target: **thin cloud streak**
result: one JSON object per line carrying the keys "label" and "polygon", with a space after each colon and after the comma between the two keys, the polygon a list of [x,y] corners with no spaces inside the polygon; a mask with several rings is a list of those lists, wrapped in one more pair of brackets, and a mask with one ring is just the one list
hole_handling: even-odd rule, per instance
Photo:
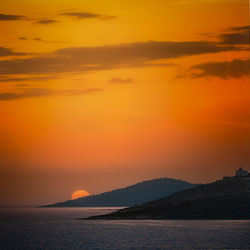
{"label": "thin cloud streak", "polygon": [[57,90],[41,88],[24,88],[20,89],[23,91],[19,92],[6,92],[0,93],[0,101],[4,101],[21,99],[28,98],[41,97],[56,96],[60,95],[61,96],[83,95],[104,91],[104,89],[97,88],[93,88],[80,90],[76,90],[72,89],[68,90]]}
{"label": "thin cloud streak", "polygon": [[28,38],[26,37],[20,37],[17,39],[22,40],[28,40]]}
{"label": "thin cloud streak", "polygon": [[103,15],[87,12],[64,12],[66,13],[62,13],[58,15],[72,17],[78,19],[87,19],[96,18],[104,20],[108,20],[116,17],[114,16]]}
{"label": "thin cloud streak", "polygon": [[232,60],[234,61],[226,62],[212,62],[201,64],[195,65],[191,67],[191,70],[200,71],[198,72],[194,72],[192,73],[192,77],[196,78],[201,77],[206,77],[213,76],[225,79],[232,78],[237,78],[246,77],[250,76],[250,59],[245,60],[237,59]]}
{"label": "thin cloud streak", "polygon": [[104,70],[118,68],[134,67],[155,66],[152,62],[156,60],[178,58],[209,53],[215,53],[236,50],[240,50],[240,48],[233,46],[222,46],[215,42],[197,41],[182,42],[154,41],[150,41],[148,42],[144,42],[124,44],[110,46],[88,47],[73,47],[56,50],[55,52],[31,58],[7,60],[0,61],[0,75],[9,74],[49,74],[62,73],[85,72],[97,70]]}
{"label": "thin cloud streak", "polygon": [[250,25],[246,25],[244,26],[237,26],[231,27],[228,29],[226,30],[231,31],[244,31],[248,30],[249,32],[250,28]]}
{"label": "thin cloud streak", "polygon": [[2,47],[0,47],[0,57],[7,56],[20,56],[27,55],[27,53],[17,52],[14,51],[8,48]]}
{"label": "thin cloud streak", "polygon": [[238,27],[233,27],[228,29],[229,32],[219,35],[221,42],[223,44],[229,45],[227,44],[234,45],[249,45],[250,43],[250,26],[240,26]]}
{"label": "thin cloud streak", "polygon": [[44,18],[44,19],[39,20],[34,23],[38,24],[47,25],[53,24],[59,22],[57,20]]}
{"label": "thin cloud streak", "polygon": [[197,4],[212,3],[219,3],[217,2],[224,3],[237,2],[241,2],[242,4],[246,4],[246,1],[244,0],[172,0],[179,4]]}
{"label": "thin cloud streak", "polygon": [[134,82],[133,81],[133,79],[131,78],[122,79],[120,78],[112,78],[109,82],[109,83],[122,84],[126,84]]}
{"label": "thin cloud streak", "polygon": [[45,77],[26,77],[20,78],[22,77],[18,78],[0,78],[0,82],[17,82],[32,81],[45,81],[49,80],[58,79],[58,77],[47,76],[49,77],[43,76]]}
{"label": "thin cloud streak", "polygon": [[2,14],[1,12],[0,17],[0,21],[12,21],[23,20],[27,17],[26,16],[18,15]]}
{"label": "thin cloud streak", "polygon": [[32,40],[37,42],[52,43],[68,43],[71,41],[55,41],[45,40],[39,37],[30,38],[26,37],[20,37],[17,39],[24,41]]}
{"label": "thin cloud streak", "polygon": [[39,42],[50,43],[69,43],[69,41],[55,41],[45,40],[41,38],[37,37],[33,38],[32,40]]}

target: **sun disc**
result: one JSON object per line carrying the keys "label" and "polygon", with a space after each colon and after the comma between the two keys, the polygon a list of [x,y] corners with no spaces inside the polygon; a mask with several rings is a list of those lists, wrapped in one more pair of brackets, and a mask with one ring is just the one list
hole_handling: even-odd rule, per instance
{"label": "sun disc", "polygon": [[77,190],[73,192],[71,196],[71,200],[73,200],[88,196],[90,195],[89,192],[88,192],[85,190]]}

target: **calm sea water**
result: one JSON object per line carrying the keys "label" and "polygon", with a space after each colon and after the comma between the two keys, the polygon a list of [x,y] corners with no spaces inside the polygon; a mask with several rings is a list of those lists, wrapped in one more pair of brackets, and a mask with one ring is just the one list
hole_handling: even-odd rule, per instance
{"label": "calm sea water", "polygon": [[77,220],[77,218],[110,212],[115,210],[115,208],[17,208],[14,209],[0,208],[0,249],[33,249],[120,249],[250,249],[250,221],[208,221],[204,220],[196,221],[181,220],[161,221],[92,221],[83,221]]}

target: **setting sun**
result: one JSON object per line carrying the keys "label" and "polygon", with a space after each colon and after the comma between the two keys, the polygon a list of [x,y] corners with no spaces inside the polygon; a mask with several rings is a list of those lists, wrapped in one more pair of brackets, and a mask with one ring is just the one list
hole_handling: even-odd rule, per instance
{"label": "setting sun", "polygon": [[91,195],[89,194],[90,193],[85,190],[77,190],[73,192],[71,196],[71,200],[73,200],[87,196]]}

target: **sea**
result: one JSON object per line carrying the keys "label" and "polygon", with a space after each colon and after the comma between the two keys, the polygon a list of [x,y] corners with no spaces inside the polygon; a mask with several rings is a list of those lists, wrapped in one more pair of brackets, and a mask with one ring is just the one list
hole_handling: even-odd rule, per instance
{"label": "sea", "polygon": [[108,213],[116,210],[119,208],[36,208],[27,207],[23,208],[0,208],[0,249],[9,250],[22,249],[26,250],[47,249],[75,249],[73,250],[82,249],[151,249],[219,249],[250,249],[250,221],[244,220],[142,220],[138,221],[130,220],[122,220],[110,221],[100,220],[96,221],[78,220],[79,218]]}

